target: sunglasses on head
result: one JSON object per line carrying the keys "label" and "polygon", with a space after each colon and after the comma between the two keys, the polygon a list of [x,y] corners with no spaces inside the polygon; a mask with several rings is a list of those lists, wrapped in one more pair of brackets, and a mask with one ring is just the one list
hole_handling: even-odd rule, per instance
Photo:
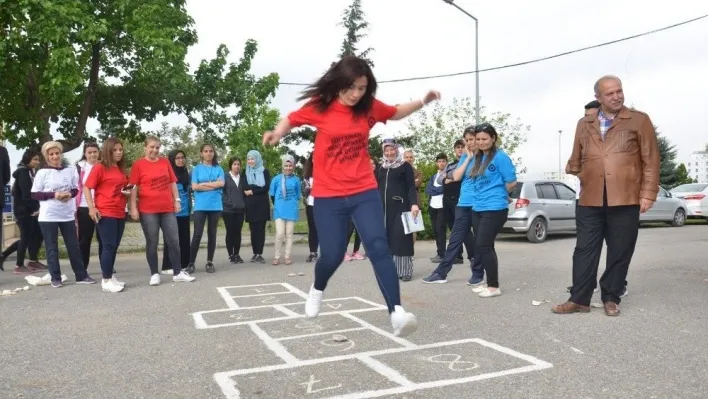
{"label": "sunglasses on head", "polygon": [[495,130],[491,124],[487,123],[483,123],[478,125],[474,126],[474,133],[484,132],[491,133],[496,133]]}

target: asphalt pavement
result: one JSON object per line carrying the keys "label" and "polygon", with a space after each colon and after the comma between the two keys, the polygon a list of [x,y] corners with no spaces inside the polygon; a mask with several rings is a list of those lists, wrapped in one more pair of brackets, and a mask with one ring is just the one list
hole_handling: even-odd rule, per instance
{"label": "asphalt pavement", "polygon": [[[629,296],[622,301],[620,317],[610,318],[597,308],[589,314],[557,315],[550,313],[550,305],[567,300],[566,286],[570,283],[574,237],[552,237],[544,244],[530,244],[518,237],[497,240],[502,296],[482,300],[465,285],[470,267],[457,265],[445,285],[425,285],[419,281],[434,268],[427,259],[434,254],[434,243],[418,241],[414,281],[402,283],[403,305],[418,316],[420,330],[405,339],[394,337],[368,260],[343,263],[326,290],[322,314],[316,319],[304,319],[302,302],[312,280],[313,265],[304,263],[306,245],[296,245],[293,265],[228,264],[222,248],[217,251],[217,273],[207,275],[199,265],[193,283],[173,283],[167,275],[159,287],[148,286],[149,273],[142,254],[121,254],[115,267],[128,288],[120,294],[101,293],[100,285],[80,286],[70,283],[63,288],[39,287],[0,298],[2,349],[0,353],[0,398],[314,398],[337,397],[366,398],[704,398],[708,397],[708,310],[704,305],[708,296],[708,225],[642,229],[629,276]],[[0,274],[0,290],[10,290],[28,285],[5,264],[6,271]],[[95,277],[100,277],[95,257],[89,266]],[[67,260],[62,270],[73,280]],[[250,249],[244,247],[243,258],[250,258]]]}

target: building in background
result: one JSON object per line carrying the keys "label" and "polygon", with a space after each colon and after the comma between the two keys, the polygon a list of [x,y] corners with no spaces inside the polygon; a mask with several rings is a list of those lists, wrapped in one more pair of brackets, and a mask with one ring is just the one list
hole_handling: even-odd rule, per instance
{"label": "building in background", "polygon": [[689,157],[686,167],[688,171],[688,175],[699,183],[708,183],[708,152],[704,151],[694,151]]}

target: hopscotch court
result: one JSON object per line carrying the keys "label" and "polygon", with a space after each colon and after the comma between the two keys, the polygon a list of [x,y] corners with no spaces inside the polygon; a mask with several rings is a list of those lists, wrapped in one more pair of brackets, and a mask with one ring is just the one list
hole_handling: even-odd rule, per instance
{"label": "hopscotch court", "polygon": [[247,398],[374,398],[428,389],[471,383],[475,381],[543,370],[554,366],[550,363],[482,339],[474,338],[427,344],[418,344],[391,334],[389,325],[378,327],[356,316],[362,312],[386,311],[386,306],[358,297],[323,299],[320,315],[310,320],[304,314],[306,293],[287,283],[232,286],[216,288],[227,306],[222,309],[202,311],[192,314],[196,329],[208,329],[247,326],[264,345],[280,359],[280,363],[245,369],[215,372],[214,379],[227,399]]}

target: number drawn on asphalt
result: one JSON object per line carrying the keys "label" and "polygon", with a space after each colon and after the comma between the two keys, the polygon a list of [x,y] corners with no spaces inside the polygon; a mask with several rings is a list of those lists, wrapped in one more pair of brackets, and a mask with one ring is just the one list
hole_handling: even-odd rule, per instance
{"label": "number drawn on asphalt", "polygon": [[336,310],[341,308],[342,304],[341,303],[339,304],[327,304],[328,307],[332,309]]}
{"label": "number drawn on asphalt", "polygon": [[303,332],[308,333],[313,333],[324,330],[324,327],[312,321],[309,321],[305,320],[300,323],[295,325],[295,329],[296,328],[303,330]]}
{"label": "number drawn on asphalt", "polygon": [[462,356],[455,354],[440,354],[426,358],[429,362],[447,364],[448,368],[453,371],[466,371],[475,369],[481,366],[474,362],[461,360]]}
{"label": "number drawn on asphalt", "polygon": [[305,387],[307,394],[312,394],[321,392],[329,390],[337,389],[342,387],[342,384],[338,384],[335,386],[325,387],[317,389],[313,389],[315,384],[321,382],[321,380],[316,380],[314,375],[310,375],[309,381],[298,384]]}
{"label": "number drawn on asphalt", "polygon": [[246,317],[242,314],[233,314],[229,316],[237,320],[246,320],[251,318],[247,317]]}
{"label": "number drawn on asphalt", "polygon": [[262,293],[266,290],[258,288],[253,288],[253,292],[254,291],[258,294]]}
{"label": "number drawn on asphalt", "polygon": [[352,340],[348,340],[343,342],[339,342],[333,341],[331,338],[326,340],[320,341],[321,344],[328,347],[337,348],[342,348],[337,350],[340,352],[344,352],[353,349],[355,346],[355,342]]}

